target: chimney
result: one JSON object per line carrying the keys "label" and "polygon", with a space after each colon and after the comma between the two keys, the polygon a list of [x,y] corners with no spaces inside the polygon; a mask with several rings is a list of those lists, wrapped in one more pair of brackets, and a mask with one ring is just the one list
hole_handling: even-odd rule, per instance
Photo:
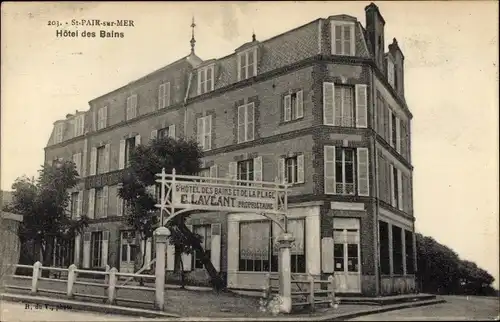
{"label": "chimney", "polygon": [[384,71],[384,46],[385,48],[384,33],[385,21],[382,16],[377,6],[373,3],[372,3],[365,8],[366,26],[367,36],[370,43],[370,50],[377,65],[381,71]]}

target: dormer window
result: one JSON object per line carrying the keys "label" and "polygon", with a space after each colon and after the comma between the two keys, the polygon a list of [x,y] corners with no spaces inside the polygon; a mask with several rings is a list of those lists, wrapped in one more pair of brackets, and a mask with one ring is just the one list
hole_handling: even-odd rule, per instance
{"label": "dormer window", "polygon": [[214,65],[210,65],[210,66],[203,67],[198,70],[198,95],[200,95],[214,90]]}
{"label": "dormer window", "polygon": [[332,53],[333,55],[354,56],[355,54],[355,22],[339,21],[331,21],[331,37]]}
{"label": "dormer window", "polygon": [[387,79],[390,85],[394,88],[395,88],[395,66],[393,61],[391,57],[389,56],[388,55],[386,59],[387,63]]}
{"label": "dormer window", "polygon": [[60,123],[55,125],[55,131],[54,144],[56,144],[62,142],[63,138],[64,123]]}
{"label": "dormer window", "polygon": [[80,136],[84,134],[84,114],[82,114],[77,116],[76,116],[73,122],[74,124],[74,136],[76,137]]}
{"label": "dormer window", "polygon": [[246,79],[253,77],[257,75],[257,48],[254,48],[238,54],[237,59],[238,57],[238,81]]}

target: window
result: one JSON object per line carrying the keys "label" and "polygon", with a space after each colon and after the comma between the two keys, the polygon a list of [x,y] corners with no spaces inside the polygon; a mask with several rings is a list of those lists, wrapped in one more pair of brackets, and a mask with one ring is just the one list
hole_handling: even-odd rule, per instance
{"label": "window", "polygon": [[402,241],[402,229],[399,227],[393,225],[392,228],[392,238],[393,260],[393,273],[397,275],[402,275],[403,273],[403,264]]}
{"label": "window", "polygon": [[214,67],[213,65],[202,68],[201,67],[198,71],[198,95],[200,95],[214,90]]}
{"label": "window", "polygon": [[129,120],[135,118],[137,115],[137,95],[132,95],[127,98],[126,113],[126,120]]}
{"label": "window", "polygon": [[392,194],[392,204],[394,207],[399,209],[401,205],[401,186],[401,172],[396,167],[392,166],[391,180]]}
{"label": "window", "polygon": [[106,156],[105,152],[106,152],[105,146],[102,146],[97,148],[96,160],[96,164],[97,174],[101,174],[106,172],[106,164],[105,160]]}
{"label": "window", "polygon": [[286,158],[285,161],[285,182],[288,183],[293,183],[297,182],[297,158],[296,156],[294,157]]}
{"label": "window", "polygon": [[135,143],[136,141],[135,137],[130,138],[126,139],[125,144],[125,161],[126,167],[130,166],[131,155],[136,145]]}
{"label": "window", "polygon": [[171,125],[169,126],[158,130],[157,134],[157,138],[163,138],[168,137],[175,138],[175,125]]}
{"label": "window", "polygon": [[409,274],[413,274],[415,273],[414,266],[414,261],[413,238],[413,234],[411,231],[405,230],[405,245],[406,265],[406,273]]}
{"label": "window", "polygon": [[107,106],[105,106],[103,107],[98,109],[97,116],[97,130],[99,130],[105,128],[107,124]]}
{"label": "window", "polygon": [[[239,271],[269,272],[274,272],[278,271],[278,250],[276,242],[277,236],[281,233],[281,229],[275,224],[270,221],[256,221],[252,222],[240,222],[240,242]],[[288,224],[289,231],[294,235],[295,241],[291,250],[291,273],[305,273],[305,257],[304,244],[305,220],[301,219],[291,219]]]}
{"label": "window", "polygon": [[335,153],[336,158],[335,161],[336,193],[339,194],[350,195],[354,194],[354,149],[341,148],[337,147]]}
{"label": "window", "polygon": [[[325,82],[323,85],[323,104],[324,124],[334,126],[351,127],[355,126],[354,109],[355,111],[354,98],[354,87],[344,85],[336,84],[329,82]],[[363,92],[358,91],[359,97],[359,117],[366,119],[366,101],[361,99],[367,97],[362,95],[362,94],[366,95],[366,86],[357,85],[357,89],[364,89]],[[358,125],[361,127],[366,127],[365,121],[362,125]]]}
{"label": "window", "polygon": [[284,121],[287,122],[293,120],[299,119],[303,117],[303,91],[301,90],[294,93],[286,95],[284,98]]}
{"label": "window", "polygon": [[94,204],[95,209],[94,214],[95,218],[101,218],[105,217],[105,203],[104,188],[100,187],[102,188],[95,188],[95,206]]}
{"label": "window", "polygon": [[170,104],[170,83],[168,83],[170,82],[164,83],[159,86],[158,97],[158,109],[161,109],[169,106]]}
{"label": "window", "polygon": [[345,22],[332,21],[332,54],[336,55],[355,56],[355,36],[354,31],[355,23]]}
{"label": "window", "polygon": [[379,238],[380,242],[379,246],[379,250],[381,273],[383,275],[390,275],[390,266],[389,243],[389,227],[387,223],[379,220]]}
{"label": "window", "polygon": [[84,114],[81,115],[77,116],[76,116],[73,122],[74,124],[74,135],[75,137],[80,136],[84,134]]}
{"label": "window", "polygon": [[243,80],[257,75],[257,48],[251,50],[238,54],[238,80]]}
{"label": "window", "polygon": [[55,125],[55,135],[54,142],[55,144],[59,143],[63,141],[63,137],[64,123],[60,123]]}
{"label": "window", "polygon": [[76,167],[76,170],[80,176],[82,175],[81,171],[82,159],[82,155],[81,153],[77,153],[73,155],[72,160]]}
{"label": "window", "polygon": [[201,147],[203,151],[210,150],[211,148],[211,143],[212,121],[212,115],[208,115],[208,116],[198,118],[197,123],[197,137],[198,143]]}
{"label": "window", "polygon": [[[211,225],[202,225],[193,227],[193,232],[201,237],[201,245],[205,251],[205,252],[210,259],[211,253]],[[199,250],[194,250],[193,255],[193,261],[195,269],[203,269],[204,267],[202,259],[203,254],[198,251]]]}
{"label": "window", "polygon": [[92,232],[91,235],[91,266],[94,267],[101,267],[102,265],[102,250],[103,232]]}
{"label": "window", "polygon": [[280,178],[283,183],[293,184],[298,183],[304,183],[304,155],[299,153],[298,155],[290,156],[279,159],[279,170]]}
{"label": "window", "polygon": [[354,112],[353,89],[351,86],[342,86],[336,85],[335,96],[335,126],[350,127],[354,127]]}
{"label": "window", "polygon": [[78,208],[79,210],[79,192],[75,192],[71,194],[71,200],[70,198],[71,205],[71,209],[70,214],[72,219],[74,219],[78,217],[79,213]]}
{"label": "window", "polygon": [[254,102],[248,104],[239,106],[238,109],[238,143],[241,143],[254,140]]}
{"label": "window", "polygon": [[[240,180],[246,180],[253,181],[254,179],[254,159],[249,159],[251,160],[247,160],[238,162],[237,167],[237,179]],[[242,185],[248,185],[245,183],[239,183]]]}
{"label": "window", "polygon": [[390,114],[391,116],[391,146],[396,147],[397,147],[398,139],[398,133],[399,131],[397,129],[397,118],[395,114],[391,112]]}

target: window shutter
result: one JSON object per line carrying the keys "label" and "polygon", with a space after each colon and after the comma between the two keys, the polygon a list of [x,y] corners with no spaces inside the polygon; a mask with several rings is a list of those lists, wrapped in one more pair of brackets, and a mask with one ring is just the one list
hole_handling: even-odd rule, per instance
{"label": "window shutter", "polygon": [[94,188],[89,190],[89,198],[88,209],[87,213],[89,218],[92,219],[94,219],[95,201],[95,190]]}
{"label": "window shutter", "polygon": [[336,194],[335,175],[335,146],[324,146],[324,186],[325,194]]}
{"label": "window shutter", "polygon": [[158,109],[160,109],[164,107],[164,100],[165,84],[160,84],[158,91]]}
{"label": "window shutter", "polygon": [[108,263],[108,258],[109,240],[109,231],[103,231],[102,250],[102,255],[101,253],[102,258],[100,259],[102,259],[101,263],[102,267],[105,267]]}
{"label": "window shutter", "polygon": [[393,115],[392,111],[388,106],[388,114],[389,132],[389,143],[391,147],[394,147],[393,142],[393,138],[392,115]]}
{"label": "window shutter", "polygon": [[355,35],[355,26],[354,24],[350,24],[349,26],[350,38],[350,54],[351,56],[355,56],[355,46],[356,42]]}
{"label": "window shutter", "polygon": [[212,115],[208,115],[205,119],[205,126],[204,130],[205,132],[204,134],[208,136],[208,143],[205,147],[206,150],[210,150],[211,149],[212,135]]}
{"label": "window shutter", "polygon": [[141,144],[141,137],[138,133],[135,137],[135,146],[137,146]]}
{"label": "window shutter", "polygon": [[338,50],[337,47],[337,42],[338,44],[336,37],[336,29],[337,27],[334,22],[331,22],[331,53],[332,55],[336,55]]}
{"label": "window shutter", "polygon": [[287,122],[291,120],[291,95],[286,95],[284,98],[284,121]]}
{"label": "window shutter", "polygon": [[215,81],[214,76],[214,66],[213,66],[209,68],[210,73],[210,77],[211,83],[210,81],[211,86],[209,90],[213,91],[214,89],[214,85]]}
{"label": "window shutter", "polygon": [[393,170],[394,168],[392,164],[390,164],[390,173],[391,191],[391,205],[394,206],[395,206],[396,202],[395,189],[395,184],[394,172]]}
{"label": "window shutter", "polygon": [[83,205],[83,191],[79,191],[78,195],[77,204],[77,212],[76,214],[77,218],[80,218],[81,216]]}
{"label": "window shutter", "polygon": [[168,132],[169,134],[168,133],[169,137],[176,139],[174,138],[176,138],[175,131],[176,133],[175,128],[175,124],[171,125],[170,124]]}
{"label": "window shutter", "polygon": [[104,106],[103,109],[103,127],[107,127],[107,118],[108,106]]}
{"label": "window shutter", "polygon": [[358,195],[363,196],[369,196],[369,163],[368,161],[369,157],[367,148],[357,148],[357,162],[358,184]]}
{"label": "window shutter", "polygon": [[84,233],[83,250],[83,268],[89,268],[90,266],[90,250],[91,238],[91,234],[90,232],[86,232]]}
{"label": "window shutter", "polygon": [[304,154],[301,154],[297,156],[297,183],[304,183]]}
{"label": "window shutter", "polygon": [[197,84],[198,82],[197,91],[197,95],[201,95],[202,91],[201,85],[202,75],[204,70],[203,69],[199,69],[197,75]]}
{"label": "window shutter", "polygon": [[402,174],[401,170],[397,169],[397,174],[398,192],[398,197],[397,195],[398,201],[398,209],[403,210],[403,189],[402,178]]}
{"label": "window shutter", "polygon": [[397,116],[396,119],[396,149],[398,153],[401,153],[401,123],[399,118]]}
{"label": "window shutter", "polygon": [[359,128],[366,128],[367,126],[367,85],[362,84],[358,84],[355,86],[356,104],[356,126]]}
{"label": "window shutter", "polygon": [[[190,254],[182,254],[182,258],[184,269],[184,271],[191,271],[192,261],[192,255]],[[186,225],[186,226],[192,233],[192,225]]]}
{"label": "window shutter", "polygon": [[133,98],[133,117],[135,118],[137,115],[137,111],[138,99],[137,95],[134,95]]}
{"label": "window shutter", "polygon": [[108,186],[104,186],[103,188],[103,192],[102,201],[103,216],[106,217],[108,216],[108,212],[109,196],[109,188]]}
{"label": "window shutter", "polygon": [[334,87],[334,83],[328,82],[324,82],[323,85],[323,106],[324,124],[327,125],[332,125],[333,127],[335,120],[335,106],[334,93],[335,89]]}
{"label": "window shutter", "polygon": [[164,99],[165,103],[164,103],[167,108],[170,104],[171,98],[170,92],[171,94],[170,86],[170,82],[167,82],[165,88],[165,97]]}
{"label": "window shutter", "polygon": [[247,128],[246,141],[249,141],[254,140],[254,132],[255,127],[254,126],[254,122],[255,106],[253,102],[249,104],[248,104],[246,109],[247,119]]}
{"label": "window shutter", "polygon": [[104,155],[105,159],[105,172],[109,172],[110,170],[110,144],[106,144],[105,147]]}
{"label": "window shutter", "polygon": [[211,261],[214,267],[218,272],[220,271],[221,255],[221,225],[220,223],[216,223],[211,225]]}
{"label": "window shutter", "polygon": [[91,152],[91,156],[90,175],[96,175],[97,156],[97,149],[96,147],[92,147]]}
{"label": "window shutter", "polygon": [[229,169],[228,171],[229,175],[229,179],[234,180],[238,179],[237,178],[237,162],[229,162]]}
{"label": "window shutter", "polygon": [[121,140],[120,142],[119,153],[119,169],[124,169],[125,163],[125,154],[126,142],[125,140]]}
{"label": "window shutter", "polygon": [[285,164],[285,158],[280,158],[278,162],[278,167],[279,179],[282,184],[286,183],[286,179]]}
{"label": "window shutter", "polygon": [[203,149],[204,147],[204,142],[203,138],[204,128],[204,121],[201,117],[197,119],[197,139],[199,144]]}
{"label": "window shutter", "polygon": [[301,90],[296,93],[296,118],[298,119],[303,117],[303,91]]}
{"label": "window shutter", "polygon": [[254,169],[254,181],[263,181],[263,177],[262,160],[262,156],[259,156],[253,159]]}
{"label": "window shutter", "polygon": [[80,252],[81,240],[81,236],[82,235],[78,234],[75,236],[74,243],[74,260],[72,264],[74,264],[78,267],[80,267]]}
{"label": "window shutter", "polygon": [[154,139],[157,138],[158,130],[154,129],[156,130],[152,130],[151,132],[150,139]]}
{"label": "window shutter", "polygon": [[120,189],[122,185],[120,183],[117,187],[117,192],[116,199],[117,205],[116,203],[117,211],[117,216],[122,216],[123,214],[123,208],[124,200],[120,197],[118,193],[119,193],[119,189]]}
{"label": "window shutter", "polygon": [[244,56],[240,54],[240,55],[237,56],[237,80],[239,81],[241,80],[243,75],[241,75],[241,65],[242,67],[241,61]]}
{"label": "window shutter", "polygon": [[238,107],[238,143],[245,142],[245,125],[246,115],[245,111],[246,109],[245,105],[243,105]]}
{"label": "window shutter", "polygon": [[212,165],[210,168],[210,177],[215,178],[219,177],[218,176],[218,169],[217,165]]}

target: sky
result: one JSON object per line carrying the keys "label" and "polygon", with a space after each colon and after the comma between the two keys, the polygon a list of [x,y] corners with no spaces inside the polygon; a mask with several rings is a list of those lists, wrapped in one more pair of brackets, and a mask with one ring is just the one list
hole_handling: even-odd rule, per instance
{"label": "sky", "polygon": [[[250,40],[254,30],[258,40],[264,40],[319,18],[337,14],[354,15],[365,26],[364,8],[369,2],[312,2],[187,2],[99,3],[95,2],[55,3],[2,3],[1,40],[1,189],[9,191],[13,182],[20,175],[36,176],[44,157],[43,149],[47,144],[54,122],[77,110],[87,110],[89,101],[189,54],[192,16],[196,19],[196,53],[203,59],[223,57]],[[498,3],[494,1],[402,2],[376,2],[386,22],[385,31],[386,47],[395,36],[405,56],[405,94],[408,105],[414,116],[412,127],[412,162],[414,166],[414,209],[417,230],[454,249],[463,258],[473,261],[496,277],[494,286],[498,287],[499,272],[498,151]],[[133,19],[135,27],[123,28],[125,38],[56,38],[56,27],[48,25],[49,21],[69,21],[73,19]],[[97,26],[82,29],[97,31]]]}

